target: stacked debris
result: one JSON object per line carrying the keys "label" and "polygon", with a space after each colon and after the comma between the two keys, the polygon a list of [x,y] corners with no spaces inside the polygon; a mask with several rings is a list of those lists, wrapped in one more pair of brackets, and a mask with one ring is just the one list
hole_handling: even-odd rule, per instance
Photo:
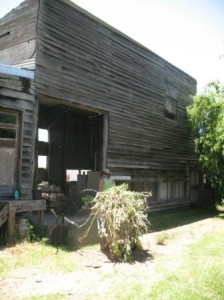
{"label": "stacked debris", "polygon": [[50,184],[47,182],[40,182],[42,183],[38,184],[38,191],[40,192],[41,196],[41,198],[45,199],[47,203],[47,208],[51,209],[52,208],[59,212],[63,211],[66,205],[67,196],[64,194],[60,186],[55,186],[57,185]]}

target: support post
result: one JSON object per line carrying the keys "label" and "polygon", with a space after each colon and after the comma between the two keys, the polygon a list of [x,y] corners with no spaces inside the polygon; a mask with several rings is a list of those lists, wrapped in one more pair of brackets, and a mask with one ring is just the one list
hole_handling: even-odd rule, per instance
{"label": "support post", "polygon": [[106,113],[104,114],[103,123],[103,141],[102,158],[102,170],[106,168],[107,166],[107,155],[108,139],[108,128],[109,118],[108,113]]}
{"label": "support post", "polygon": [[41,211],[37,211],[37,225],[42,225],[43,224],[44,212],[43,210],[39,210]]}
{"label": "support post", "polygon": [[8,241],[11,242],[13,241],[15,233],[15,212],[14,210],[10,210],[10,209],[9,207],[8,218],[7,229],[8,237]]}

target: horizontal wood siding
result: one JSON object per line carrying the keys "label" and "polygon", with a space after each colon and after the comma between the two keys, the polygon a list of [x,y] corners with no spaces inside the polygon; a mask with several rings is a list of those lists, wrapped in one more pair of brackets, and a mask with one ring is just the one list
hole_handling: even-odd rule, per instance
{"label": "horizontal wood siding", "polygon": [[20,112],[20,136],[19,143],[20,147],[19,154],[20,179],[19,188],[22,198],[31,199],[32,195],[33,185],[33,178],[35,162],[34,160],[35,142],[36,128],[38,111],[37,110],[37,104],[35,98],[35,88],[33,80],[27,78],[9,75],[0,73],[0,107],[14,110]]}
{"label": "horizontal wood siding", "polygon": [[21,4],[21,5],[14,9],[0,20],[0,64],[5,64],[13,66],[17,64],[34,58],[36,50],[36,28],[38,8],[39,0],[27,0]]}
{"label": "horizontal wood siding", "polygon": [[[79,104],[101,110],[109,112],[108,155],[107,165],[113,169],[118,170],[122,168],[130,171],[132,169],[185,170],[187,160],[194,164],[196,160],[193,151],[193,145],[187,122],[185,107],[191,102],[190,95],[194,94],[196,83],[194,79],[170,64],[149,50],[93,18],[60,1],[47,0],[41,0],[38,21],[37,38],[36,79],[37,93]],[[164,117],[164,107],[166,80],[173,84],[178,91],[177,120],[171,120]]]}

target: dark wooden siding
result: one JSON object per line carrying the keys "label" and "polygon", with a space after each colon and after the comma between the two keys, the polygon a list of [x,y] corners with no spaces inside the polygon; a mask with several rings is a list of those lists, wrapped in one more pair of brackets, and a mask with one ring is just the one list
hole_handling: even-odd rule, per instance
{"label": "dark wooden siding", "polygon": [[19,151],[19,188],[22,198],[27,199],[32,199],[33,179],[34,170],[35,164],[34,157],[35,145],[35,141],[37,118],[37,104],[35,98],[35,92],[34,83],[32,79],[16,76],[5,74],[0,72],[0,107],[19,112],[20,118],[20,128]]}
{"label": "dark wooden siding", "polygon": [[[195,162],[192,139],[188,128],[185,108],[191,101],[190,96],[196,92],[196,84],[195,80],[160,57],[117,31],[92,18],[62,1],[40,0],[37,35],[38,39],[36,65],[36,79],[37,93],[65,100],[109,112],[108,166],[114,169],[129,169],[185,170],[187,161],[191,163]],[[176,120],[167,119],[164,115],[164,103],[166,95],[166,81],[170,82],[177,90],[178,95]]]}
{"label": "dark wooden siding", "polygon": [[[23,66],[22,61],[25,66],[29,65],[29,68],[34,68],[34,61],[36,49],[36,27],[38,7],[39,0],[27,0],[19,6],[13,10],[0,20],[0,63],[13,66],[18,65],[19,63]],[[32,66],[26,62],[32,59]]]}

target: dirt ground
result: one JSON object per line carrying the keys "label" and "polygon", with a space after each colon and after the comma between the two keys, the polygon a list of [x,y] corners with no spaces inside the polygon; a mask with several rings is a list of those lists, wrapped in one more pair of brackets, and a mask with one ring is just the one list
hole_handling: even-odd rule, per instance
{"label": "dirt ground", "polygon": [[80,267],[78,271],[67,273],[61,273],[51,274],[47,269],[43,272],[36,269],[23,269],[12,271],[10,275],[7,279],[0,280],[0,299],[4,300],[9,299],[22,299],[29,296],[39,295],[38,299],[42,299],[40,296],[52,293],[64,294],[66,299],[114,299],[112,298],[105,298],[123,284],[137,282],[142,283],[147,279],[147,283],[152,284],[161,279],[162,274],[158,271],[160,266],[168,270],[174,270],[181,265],[183,258],[183,254],[189,244],[196,242],[207,233],[216,231],[219,232],[224,232],[224,223],[217,219],[210,218],[183,226],[162,232],[166,238],[165,245],[159,245],[158,241],[161,237],[161,233],[151,233],[143,236],[142,240],[144,251],[139,251],[135,253],[135,261],[133,264],[123,263],[113,263],[101,252],[99,248],[79,250],[71,253],[73,259],[78,261]]}

